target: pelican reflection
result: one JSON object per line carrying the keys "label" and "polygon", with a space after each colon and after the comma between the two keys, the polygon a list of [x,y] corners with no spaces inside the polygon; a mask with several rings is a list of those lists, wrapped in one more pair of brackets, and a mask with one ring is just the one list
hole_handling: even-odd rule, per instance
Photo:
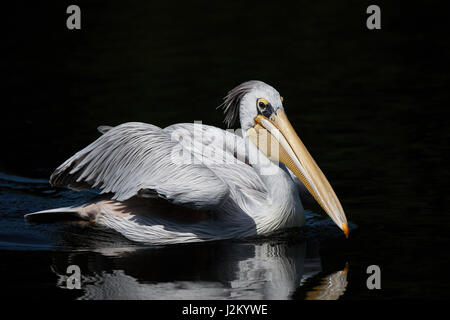
{"label": "pelican reflection", "polygon": [[[154,300],[190,299],[194,300],[211,299],[291,299],[294,292],[308,280],[322,271],[321,261],[318,252],[318,246],[310,242],[289,243],[282,241],[278,242],[221,242],[205,244],[178,246],[171,246],[158,248],[96,249],[97,252],[80,252],[70,253],[66,261],[54,261],[54,270],[65,270],[67,263],[80,265],[82,275],[79,299],[111,300],[120,299],[145,299]],[[307,293],[306,299],[337,299],[345,290],[347,283],[346,272],[338,271],[340,281],[336,281],[336,273],[324,277],[317,286]],[[58,286],[65,289],[67,277],[64,272],[59,272]],[[327,281],[328,276],[331,280]]]}

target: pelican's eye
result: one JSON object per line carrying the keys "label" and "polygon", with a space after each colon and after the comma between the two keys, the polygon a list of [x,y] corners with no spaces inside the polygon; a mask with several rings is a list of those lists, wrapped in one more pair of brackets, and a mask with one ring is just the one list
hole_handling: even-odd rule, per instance
{"label": "pelican's eye", "polygon": [[262,111],[266,110],[269,104],[268,100],[264,99],[265,98],[261,98],[257,100],[257,104],[260,110],[261,111]]}
{"label": "pelican's eye", "polygon": [[283,104],[284,99],[281,95],[280,98],[280,99]]}

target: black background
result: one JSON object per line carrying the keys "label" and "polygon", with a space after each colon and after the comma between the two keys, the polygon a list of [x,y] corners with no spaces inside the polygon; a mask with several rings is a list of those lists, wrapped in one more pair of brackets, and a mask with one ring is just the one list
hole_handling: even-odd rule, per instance
{"label": "black background", "polygon": [[[222,113],[215,110],[228,90],[245,80],[258,79],[273,85],[285,98],[285,106],[290,119],[341,197],[349,219],[359,227],[348,242],[341,241],[323,246],[324,259],[333,260],[337,250],[355,260],[353,279],[365,278],[365,265],[378,263],[384,267],[388,288],[379,294],[365,291],[363,282],[350,282],[350,297],[363,298],[438,298],[447,297],[448,233],[448,177],[449,38],[448,12],[441,1],[348,1],[246,2],[240,1],[200,2],[100,1],[76,1],[82,12],[82,30],[66,29],[67,1],[19,1],[3,5],[0,72],[2,76],[0,135],[2,139],[1,172],[46,179],[55,167],[72,154],[97,137],[96,127],[103,124],[114,125],[128,121],[144,121],[163,127],[172,123],[198,120],[222,127]],[[375,3],[382,8],[382,29],[371,31],[366,28],[366,6]]]}

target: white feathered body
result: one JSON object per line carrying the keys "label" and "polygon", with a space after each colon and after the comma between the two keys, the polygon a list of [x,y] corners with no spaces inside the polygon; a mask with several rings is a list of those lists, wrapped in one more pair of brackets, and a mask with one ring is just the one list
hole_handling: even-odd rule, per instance
{"label": "white feathered body", "polygon": [[[69,212],[99,225],[114,229],[132,241],[154,244],[165,244],[242,238],[268,234],[281,229],[302,226],[305,220],[296,179],[284,165],[273,163],[244,137],[210,126],[198,124],[177,124],[164,129],[144,123],[126,123],[110,129],[94,142],[73,156],[56,169],[51,178],[52,185],[67,186],[76,189],[97,188],[110,197],[77,207],[54,209],[50,212]],[[50,211],[41,211],[27,216],[31,219]],[[256,156],[259,161],[249,163],[249,159]]]}

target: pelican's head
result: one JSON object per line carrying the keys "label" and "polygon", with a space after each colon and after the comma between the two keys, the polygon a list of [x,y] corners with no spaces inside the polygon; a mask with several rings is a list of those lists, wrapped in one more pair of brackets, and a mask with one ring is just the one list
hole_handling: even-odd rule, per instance
{"label": "pelican's head", "polygon": [[231,126],[239,117],[242,131],[266,156],[272,160],[281,162],[296,175],[330,217],[343,231],[348,238],[349,231],[346,216],[336,195],[328,181],[294,130],[287,117],[283,107],[283,99],[276,89],[260,81],[248,81],[231,90],[225,98],[223,105],[226,125]]}

